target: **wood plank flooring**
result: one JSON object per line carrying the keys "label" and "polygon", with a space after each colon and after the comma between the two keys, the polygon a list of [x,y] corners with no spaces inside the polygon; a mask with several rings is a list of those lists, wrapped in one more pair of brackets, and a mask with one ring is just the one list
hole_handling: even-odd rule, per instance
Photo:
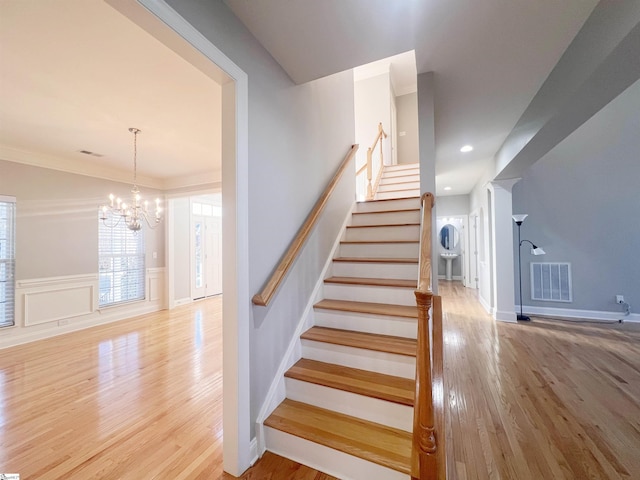
{"label": "wood plank flooring", "polygon": [[[187,306],[0,351],[0,471],[21,473],[22,479],[231,479],[222,469],[221,299],[215,298]],[[473,292],[454,282],[440,282],[444,311],[444,353],[449,479],[640,479],[640,324],[607,325],[580,324],[535,318],[528,324],[495,323],[478,304]],[[268,453],[241,477],[247,480],[267,479],[332,480],[329,476]]]}
{"label": "wood plank flooring", "polygon": [[474,292],[461,286],[460,282],[439,282],[444,305],[444,354],[448,463],[449,479],[554,479],[640,479],[640,324],[604,325],[535,318],[531,322],[514,324],[495,322],[475,300]]}

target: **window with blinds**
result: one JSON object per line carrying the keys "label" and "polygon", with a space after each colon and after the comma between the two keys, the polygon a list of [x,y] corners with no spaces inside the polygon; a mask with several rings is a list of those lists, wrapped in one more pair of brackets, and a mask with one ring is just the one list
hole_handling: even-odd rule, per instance
{"label": "window with blinds", "polygon": [[0,327],[14,326],[15,322],[14,308],[15,298],[15,281],[14,277],[15,269],[15,197],[0,196]]}
{"label": "window with blinds", "polygon": [[[143,300],[145,296],[145,253],[144,230],[135,232],[128,229],[124,221],[118,221],[108,217],[105,222],[99,219],[99,306],[104,307],[129,302]],[[113,228],[108,225],[117,224]]]}

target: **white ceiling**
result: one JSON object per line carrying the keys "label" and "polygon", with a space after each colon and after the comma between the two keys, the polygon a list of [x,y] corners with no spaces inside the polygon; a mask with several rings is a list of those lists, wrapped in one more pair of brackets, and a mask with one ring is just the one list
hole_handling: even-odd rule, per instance
{"label": "white ceiling", "polygon": [[[128,127],[140,127],[138,163],[143,185],[171,188],[213,181],[220,163],[220,86],[201,68],[197,68],[121,15],[103,0],[74,0],[38,1],[4,0],[0,1],[0,152],[4,158],[126,181],[131,176],[132,140]],[[435,71],[437,194],[444,194],[443,186],[453,187],[447,194],[468,194],[598,0],[295,0],[224,0],[294,80],[300,83],[414,49],[417,73]],[[467,143],[474,144],[475,151],[463,155],[458,148]],[[80,154],[79,149],[103,154],[101,158]],[[135,3],[106,0],[110,3]]]}
{"label": "white ceiling", "polygon": [[[138,136],[138,169],[140,184],[162,188],[214,181],[221,159],[220,144],[221,86],[102,0],[4,1],[0,3],[0,142],[3,158],[130,182],[133,166],[133,136],[127,129],[135,126],[142,131]],[[103,156],[99,157],[82,154],[78,150],[87,150]]]}
{"label": "white ceiling", "polygon": [[[437,194],[464,194],[471,190],[527,106],[597,3],[596,0],[323,0],[224,0],[295,82],[304,82],[407,51],[415,50],[417,73],[435,71],[435,109]],[[465,143],[475,146],[474,152],[462,154],[459,150]],[[443,192],[444,186],[452,186],[452,191]]]}

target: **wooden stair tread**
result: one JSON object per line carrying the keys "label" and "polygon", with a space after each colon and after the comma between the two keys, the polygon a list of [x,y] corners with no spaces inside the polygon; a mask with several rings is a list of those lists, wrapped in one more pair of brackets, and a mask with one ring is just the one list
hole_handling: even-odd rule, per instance
{"label": "wooden stair tread", "polygon": [[418,258],[389,258],[367,257],[337,257],[332,260],[335,262],[344,262],[367,263],[391,263],[414,264],[418,264]]}
{"label": "wooden stair tread", "polygon": [[416,351],[417,341],[414,339],[346,330],[314,326],[301,335],[301,339],[370,350],[414,357],[416,356]]}
{"label": "wooden stair tread", "polygon": [[421,208],[415,207],[417,208],[409,208],[389,210],[384,210],[369,212],[352,212],[352,215],[366,215],[385,214],[392,213],[415,212],[419,212]]}
{"label": "wooden stair tread", "polygon": [[395,470],[410,475],[411,439],[411,434],[407,432],[331,411],[288,399],[285,399],[264,422],[266,426],[276,429]]}
{"label": "wooden stair tread", "polygon": [[372,240],[343,240],[339,243],[344,244],[409,244],[407,243],[419,244],[419,240]]}
{"label": "wooden stair tread", "polygon": [[379,286],[413,288],[417,288],[417,280],[411,280],[399,279],[377,278],[349,277],[332,276],[324,280],[325,283],[356,285]]}
{"label": "wooden stair tread", "polygon": [[413,199],[420,200],[421,197],[418,195],[415,196],[398,198],[383,199],[379,199],[367,200],[356,202],[359,203],[366,203],[385,202],[391,201],[404,200]]}
{"label": "wooden stair tread", "polygon": [[286,377],[336,389],[413,407],[415,391],[415,380],[359,369],[302,358],[285,373]]}
{"label": "wooden stair tread", "polygon": [[336,310],[349,312],[402,317],[411,318],[418,318],[417,306],[411,306],[387,304],[367,302],[361,302],[345,300],[323,299],[315,304],[314,308],[319,309]]}
{"label": "wooden stair tread", "polygon": [[347,226],[347,229],[352,228],[372,228],[393,227],[418,226],[420,226],[420,225],[419,221],[418,223],[408,223],[390,224],[386,224],[364,225],[351,225]]}

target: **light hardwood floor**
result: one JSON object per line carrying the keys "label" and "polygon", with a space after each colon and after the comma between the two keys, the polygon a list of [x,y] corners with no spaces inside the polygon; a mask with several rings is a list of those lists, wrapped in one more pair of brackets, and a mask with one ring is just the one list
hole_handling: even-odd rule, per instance
{"label": "light hardwood floor", "polygon": [[[222,472],[221,298],[216,298],[175,309],[0,351],[0,471],[22,473],[21,479],[232,479]],[[640,324],[603,326],[536,319],[528,324],[496,324],[478,304],[472,292],[455,282],[440,282],[444,308],[445,371],[450,479],[640,479]],[[328,476],[268,453],[244,475],[244,479],[332,480]]]}
{"label": "light hardwood floor", "polygon": [[554,479],[640,479],[640,324],[602,325],[536,318],[529,322],[510,324],[493,321],[476,301],[473,292],[456,282],[439,282],[444,305],[444,374],[447,387],[447,446],[449,479]]}

